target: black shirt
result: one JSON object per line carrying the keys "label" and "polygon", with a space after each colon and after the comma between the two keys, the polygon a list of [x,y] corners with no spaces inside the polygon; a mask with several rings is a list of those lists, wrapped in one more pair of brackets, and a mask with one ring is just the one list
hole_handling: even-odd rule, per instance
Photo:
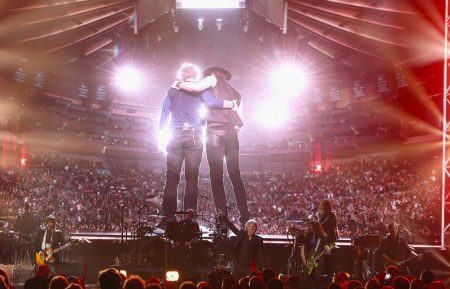
{"label": "black shirt", "polygon": [[381,254],[383,254],[395,261],[401,261],[406,260],[411,251],[406,242],[402,237],[396,236],[395,238],[390,235],[389,235],[381,241]]}
{"label": "black shirt", "polygon": [[330,244],[335,243],[338,238],[337,221],[337,220],[336,216],[334,212],[330,212],[323,214],[320,218],[320,222],[324,230],[327,235],[327,240],[328,244]]}
{"label": "black shirt", "polygon": [[193,220],[182,220],[180,223],[180,228],[179,226],[180,231],[179,240],[176,241],[185,242],[191,241],[198,238],[200,230],[197,222]]}
{"label": "black shirt", "polygon": [[257,248],[256,246],[256,242],[254,236],[250,241],[247,236],[241,239],[238,256],[237,264],[243,266],[250,266],[250,260],[252,259],[256,261],[257,260],[256,255]]}
{"label": "black shirt", "polygon": [[327,242],[327,238],[326,237],[320,238],[316,235],[309,233],[305,235],[305,241],[304,246],[305,246],[304,250],[305,256],[306,258],[310,258],[312,255],[316,255],[320,253],[324,250],[324,246],[328,244]]}

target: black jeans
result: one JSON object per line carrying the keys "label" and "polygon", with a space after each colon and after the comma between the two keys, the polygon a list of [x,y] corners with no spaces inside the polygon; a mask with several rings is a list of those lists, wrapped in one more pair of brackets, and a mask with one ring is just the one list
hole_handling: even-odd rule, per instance
{"label": "black jeans", "polygon": [[186,183],[184,201],[184,210],[190,209],[197,210],[198,186],[198,177],[203,148],[202,135],[200,131],[193,129],[185,131],[180,129],[172,131],[172,136],[167,148],[167,163],[166,182],[163,199],[163,213],[172,217],[177,208],[177,191],[180,178],[180,174],[183,161],[185,162],[185,179]]}
{"label": "black jeans", "polygon": [[207,157],[210,169],[210,175],[212,191],[216,209],[226,212],[227,204],[223,180],[223,166],[224,158],[225,156],[228,174],[232,183],[236,200],[240,214],[240,221],[243,225],[249,218],[249,213],[247,205],[246,191],[240,174],[239,159],[239,144],[238,135],[239,129],[236,129],[234,125],[222,124],[224,125],[216,126],[208,125],[207,132],[207,138],[206,147]]}

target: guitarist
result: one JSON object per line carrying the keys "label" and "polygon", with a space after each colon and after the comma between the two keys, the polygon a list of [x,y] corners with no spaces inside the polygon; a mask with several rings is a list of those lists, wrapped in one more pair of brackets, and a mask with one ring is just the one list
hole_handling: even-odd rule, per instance
{"label": "guitarist", "polygon": [[[319,209],[320,222],[327,236],[327,246],[335,243],[339,237],[338,230],[337,219],[336,215],[332,209],[332,205],[330,200],[326,199],[321,202]],[[324,268],[325,272],[330,279],[334,276],[335,270],[335,259],[336,257],[332,250],[330,255],[324,256]]]}
{"label": "guitarist", "polygon": [[[56,229],[56,219],[54,215],[49,215],[46,219],[45,227],[41,227],[37,233],[35,241],[37,251],[40,256],[40,259],[49,265],[55,265],[60,261],[60,257],[58,253],[53,254],[53,250],[57,249],[65,244],[63,233],[59,230]],[[36,263],[39,265],[39,257],[37,257]],[[55,266],[51,266],[54,271]],[[44,261],[49,257],[48,261]]]}
{"label": "guitarist", "polygon": [[[308,232],[305,236],[305,240],[300,249],[300,254],[304,269],[309,267],[311,263],[310,260],[319,254],[323,252],[330,255],[330,248],[328,245],[327,236],[320,222],[318,221],[311,221],[308,226]],[[305,276],[309,283],[309,288],[314,289],[320,289],[320,277],[323,271],[323,258],[317,259],[318,266],[312,270],[312,271],[309,275]]]}
{"label": "guitarist", "polygon": [[388,225],[388,229],[389,233],[387,237],[382,240],[380,249],[382,258],[384,262],[385,267],[390,265],[394,265],[400,268],[402,267],[402,261],[405,261],[411,254],[411,250],[404,239],[404,238],[400,237],[398,233],[398,223],[392,223]]}

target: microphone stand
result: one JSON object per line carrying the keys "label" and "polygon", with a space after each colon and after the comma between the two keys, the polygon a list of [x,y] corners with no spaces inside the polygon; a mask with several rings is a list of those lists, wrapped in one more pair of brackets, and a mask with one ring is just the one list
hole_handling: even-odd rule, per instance
{"label": "microphone stand", "polygon": [[120,222],[121,230],[121,243],[125,242],[124,241],[124,230],[125,232],[124,227],[124,209],[125,207],[122,203],[120,206],[121,218]]}
{"label": "microphone stand", "polygon": [[43,257],[44,255],[44,264],[48,263],[46,262],[47,256],[47,241],[48,235],[47,237],[48,229],[46,224],[44,234],[45,235],[44,242]]}
{"label": "microphone stand", "polygon": [[139,232],[141,225],[141,211],[145,209],[146,207],[148,211],[148,209],[149,209],[147,205],[148,204],[144,204],[138,211],[138,222],[136,230],[136,232]]}

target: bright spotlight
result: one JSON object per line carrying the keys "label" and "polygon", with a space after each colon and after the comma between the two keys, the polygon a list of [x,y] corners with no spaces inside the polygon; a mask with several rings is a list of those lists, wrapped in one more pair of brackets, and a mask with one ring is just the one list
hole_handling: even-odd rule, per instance
{"label": "bright spotlight", "polygon": [[143,81],[143,79],[142,75],[135,67],[131,66],[125,66],[118,70],[115,76],[115,82],[118,88],[119,88],[123,91],[128,92],[134,92],[140,89],[142,85]]}
{"label": "bright spotlight", "polygon": [[178,271],[167,271],[166,274],[166,280],[170,282],[175,282],[179,280],[179,275]]}
{"label": "bright spotlight", "polygon": [[128,277],[127,271],[125,270],[120,270],[120,272],[119,270],[120,274],[125,275],[123,276]]}
{"label": "bright spotlight", "polygon": [[197,27],[199,31],[202,31],[204,27],[204,19],[202,18],[198,18],[197,21]]}
{"label": "bright spotlight", "polygon": [[171,131],[169,127],[168,126],[158,131],[158,150],[166,154],[167,152],[167,147],[170,141],[171,137]]}
{"label": "bright spotlight", "polygon": [[216,20],[216,27],[218,31],[221,31],[223,26],[223,19],[219,18],[217,19]]}
{"label": "bright spotlight", "polygon": [[280,127],[285,124],[288,120],[289,116],[289,110],[287,104],[278,100],[267,100],[261,104],[257,111],[257,116],[260,121],[263,125],[267,127],[276,128]]}
{"label": "bright spotlight", "polygon": [[284,64],[275,69],[272,76],[272,86],[273,90],[277,95],[284,96],[289,98],[298,96],[299,93],[302,92],[306,85],[305,74],[303,70],[298,66],[293,64]]}
{"label": "bright spotlight", "polygon": [[208,109],[203,105],[202,105],[199,110],[199,115],[201,119],[205,119],[206,116],[208,112]]}

